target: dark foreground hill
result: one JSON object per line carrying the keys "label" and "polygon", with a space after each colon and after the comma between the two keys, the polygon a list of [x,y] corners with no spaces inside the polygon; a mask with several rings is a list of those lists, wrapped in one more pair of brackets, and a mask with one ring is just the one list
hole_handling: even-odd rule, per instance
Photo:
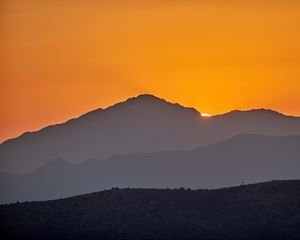
{"label": "dark foreground hill", "polygon": [[0,215],[2,222],[0,226],[0,231],[5,239],[101,239],[105,240],[114,239],[138,240],[143,239],[203,239],[207,240],[214,239],[243,239],[248,240],[255,239],[300,239],[300,180],[294,181],[276,181],[216,190],[186,190],[182,189],[172,190],[138,189],[115,189],[59,200],[39,202],[33,202],[5,205],[0,206]]}

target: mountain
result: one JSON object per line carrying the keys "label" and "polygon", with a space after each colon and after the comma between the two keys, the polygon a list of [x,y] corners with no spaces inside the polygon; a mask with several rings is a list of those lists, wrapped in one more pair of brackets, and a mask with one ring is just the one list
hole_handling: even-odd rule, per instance
{"label": "mountain", "polygon": [[171,190],[147,189],[114,189],[75,197],[51,201],[20,203],[0,206],[0,214],[2,221],[0,228],[2,239],[32,239],[42,239],[46,240],[55,239],[117,239],[121,240],[140,239],[161,239],[168,240],[181,239],[232,240],[236,239],[243,240],[295,240],[300,238],[300,180],[296,181],[275,181],[215,190],[188,190],[183,189]]}
{"label": "mountain", "polygon": [[152,188],[171,188],[186,187],[194,189],[203,188],[215,188],[239,185],[243,182],[252,183],[277,179],[300,179],[300,136],[283,136],[279,137],[243,134],[236,137],[194,150],[186,151],[168,151],[152,153],[139,153],[120,156],[116,155],[107,159],[92,159],[81,164],[72,164],[60,159],[55,159],[30,174],[20,175],[10,175],[6,174],[0,178],[0,203],[31,200],[45,200],[65,197],[117,187]]}
{"label": "mountain", "polygon": [[61,158],[68,162],[79,163],[92,158],[106,158],[117,154],[122,155],[137,152],[155,152],[165,150],[189,150],[214,143],[234,136],[243,133],[274,135],[282,136],[300,134],[300,118],[287,116],[268,110],[235,111],[225,114],[208,118],[201,118],[199,112],[192,108],[187,108],[180,105],[171,103],[151,95],[141,95],[105,109],[99,109],[88,113],[80,117],[61,124],[50,126],[35,132],[26,133],[17,138],[8,140],[0,145],[0,172],[27,173],[40,167],[52,159]]}

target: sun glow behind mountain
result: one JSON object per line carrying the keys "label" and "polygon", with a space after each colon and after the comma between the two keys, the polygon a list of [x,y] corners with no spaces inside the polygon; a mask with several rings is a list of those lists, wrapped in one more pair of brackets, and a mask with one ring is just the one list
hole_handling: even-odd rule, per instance
{"label": "sun glow behind mountain", "polygon": [[1,26],[0,55],[1,96],[0,141],[21,134],[22,132],[36,130],[47,125],[65,121],[93,109],[106,107],[132,96],[148,93],[215,115],[237,109],[269,108],[291,115],[300,115],[299,103],[300,55],[300,20],[299,16],[300,2],[291,0],[281,1],[262,0],[258,1],[219,0],[205,1],[122,1],[118,0],[106,1],[68,1],[3,0],[0,7]]}

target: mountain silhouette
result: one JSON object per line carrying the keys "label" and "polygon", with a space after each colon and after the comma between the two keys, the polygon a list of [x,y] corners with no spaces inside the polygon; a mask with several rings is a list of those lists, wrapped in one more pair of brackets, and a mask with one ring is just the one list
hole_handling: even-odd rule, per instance
{"label": "mountain silhouette", "polygon": [[285,136],[285,135],[300,134],[300,118],[287,116],[268,110],[233,111],[229,113],[208,118],[201,118],[201,114],[197,110],[168,102],[154,96],[145,94],[127,100],[105,109],[98,109],[64,123],[47,127],[35,132],[26,133],[16,138],[8,140],[0,145],[0,172],[27,173],[40,167],[52,159],[60,158],[72,163],[80,163],[92,158],[106,158],[117,154],[121,155],[140,152],[155,152],[164,150],[189,150],[208,145],[243,133]]}
{"label": "mountain silhouette", "polygon": [[2,239],[42,239],[46,240],[55,239],[118,239],[122,240],[141,239],[159,239],[172,240],[177,239],[238,240],[252,240],[256,239],[267,240],[294,240],[299,239],[300,233],[299,223],[300,215],[300,180],[296,181],[275,181],[215,190],[186,190],[182,188],[173,190],[151,189],[115,189],[53,201],[20,203],[0,206],[0,216],[4,220],[0,226]]}
{"label": "mountain silhouette", "polygon": [[35,200],[45,200],[65,197],[107,189],[114,187],[155,188],[171,188],[186,187],[194,189],[203,188],[215,188],[239,185],[243,182],[252,183],[277,179],[300,179],[300,136],[282,136],[280,137],[242,134],[236,137],[204,147],[188,151],[167,151],[152,153],[138,153],[121,156],[116,155],[106,159],[92,159],[81,164],[71,164],[60,159],[53,160],[31,173],[23,175],[9,174],[0,175],[1,180],[0,185],[0,202],[5,203],[9,202]]}

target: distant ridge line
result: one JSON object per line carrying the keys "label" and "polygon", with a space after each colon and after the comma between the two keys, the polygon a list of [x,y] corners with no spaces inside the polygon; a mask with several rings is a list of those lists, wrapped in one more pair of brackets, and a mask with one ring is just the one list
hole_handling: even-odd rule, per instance
{"label": "distant ridge line", "polygon": [[[126,100],[118,102],[109,106],[105,108],[99,108],[89,111],[78,116],[67,120],[60,123],[56,123],[48,125],[39,129],[31,131],[27,131],[15,137],[7,139],[0,143],[0,145],[5,144],[14,140],[25,136],[29,134],[36,133],[50,128],[59,126],[74,122],[75,121],[89,116],[92,114],[114,109],[121,105],[125,103],[129,103],[129,102],[141,99],[146,99],[144,98],[153,99],[165,103],[170,104],[181,107],[184,109],[189,109],[196,112],[200,114],[200,112],[195,108],[191,107],[187,107],[175,102],[170,102],[162,98],[156,97],[155,95],[144,93],[146,94],[141,94],[134,97],[127,98]],[[261,108],[254,108],[256,109],[242,110],[234,110],[227,112],[221,114],[211,115],[210,119],[215,119],[221,117],[229,116],[235,114],[243,113],[262,112],[267,112],[279,115],[280,116],[293,118],[300,119],[300,116],[287,115],[277,111],[271,109]]]}

